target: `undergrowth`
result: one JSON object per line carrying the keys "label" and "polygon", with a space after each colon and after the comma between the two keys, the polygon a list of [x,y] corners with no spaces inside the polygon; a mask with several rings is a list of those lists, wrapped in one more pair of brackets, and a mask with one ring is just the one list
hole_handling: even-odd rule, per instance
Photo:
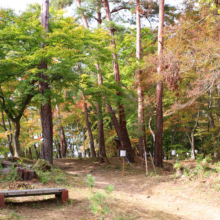
{"label": "undergrowth", "polygon": [[[7,168],[8,170],[8,172],[7,173],[1,173],[0,180],[1,183],[6,182],[13,182],[17,180],[20,180],[20,177],[17,173],[17,171],[14,163],[12,166]],[[3,168],[1,165],[0,170],[2,172]]]}
{"label": "undergrowth", "polygon": [[87,181],[86,181],[91,193],[90,199],[91,203],[90,207],[92,212],[100,217],[100,219],[104,219],[105,215],[109,213],[109,209],[107,205],[107,202],[110,198],[110,193],[114,190],[114,186],[110,185],[107,186],[105,190],[105,192],[97,191],[99,192],[93,192],[93,188],[95,185],[95,177],[91,177],[93,176],[90,174],[88,175],[87,176]]}
{"label": "undergrowth", "polygon": [[64,172],[59,169],[55,168],[51,168],[51,171],[36,170],[37,176],[38,176],[40,181],[44,184],[48,184],[49,182],[53,182],[59,184],[65,184],[67,179]]}

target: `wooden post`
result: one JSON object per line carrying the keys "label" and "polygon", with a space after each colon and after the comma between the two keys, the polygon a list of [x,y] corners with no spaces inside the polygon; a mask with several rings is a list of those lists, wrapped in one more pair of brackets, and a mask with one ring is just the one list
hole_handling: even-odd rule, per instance
{"label": "wooden post", "polygon": [[155,167],[151,153],[149,153],[151,158],[152,164],[156,175],[156,171]]}
{"label": "wooden post", "polygon": [[0,194],[0,208],[5,208],[5,204],[4,201],[5,195],[4,194]]}
{"label": "wooden post", "polygon": [[173,157],[173,172],[174,170],[175,158],[175,154]]}
{"label": "wooden post", "polygon": [[123,157],[123,175],[124,177],[124,173],[125,163],[125,157]]}
{"label": "wooden post", "polygon": [[148,171],[147,158],[147,153],[145,151],[144,155],[145,157],[146,171],[146,175],[148,175]]}

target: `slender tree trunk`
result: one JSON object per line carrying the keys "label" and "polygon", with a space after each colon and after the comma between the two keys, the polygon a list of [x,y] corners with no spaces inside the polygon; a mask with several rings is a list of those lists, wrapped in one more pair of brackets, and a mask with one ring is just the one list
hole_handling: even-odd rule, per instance
{"label": "slender tree trunk", "polygon": [[[108,162],[106,155],[105,147],[104,132],[104,127],[102,115],[102,109],[100,106],[101,103],[97,103],[98,122],[99,143],[99,156],[103,158],[105,162]],[[88,126],[90,127],[89,123],[85,122],[89,125],[87,125],[87,129],[89,133],[89,138],[91,135],[90,142],[90,143],[92,155],[94,157],[96,156],[94,148],[94,143],[92,135],[92,132],[90,132],[91,128],[89,130]],[[98,72],[98,83],[99,85],[103,84],[102,76],[100,67],[99,66],[97,62],[96,65],[95,65]],[[89,28],[88,22],[83,13],[82,15],[82,19],[85,27],[88,28]],[[101,13],[98,8],[98,23],[101,24]],[[77,0],[78,6],[81,7],[81,0]],[[86,104],[84,100],[84,110],[85,108],[85,104]],[[87,118],[88,118],[88,113],[86,117]],[[85,109],[85,113],[89,111],[86,111]],[[92,144],[91,142],[92,139]],[[87,119],[85,120],[87,121]]]}
{"label": "slender tree trunk", "polygon": [[[92,155],[92,157],[96,157],[96,154],[94,144],[94,140],[91,127],[89,123],[88,110],[87,105],[84,94],[83,93],[84,105],[85,117],[87,129],[89,134],[90,142],[90,148]],[[82,14],[82,18],[85,28],[89,28],[88,22],[85,16],[83,15],[85,14]],[[81,0],[77,0],[78,6],[79,7],[81,7]]]}
{"label": "slender tree trunk", "polygon": [[[85,27],[88,28],[89,28],[88,22],[85,16],[84,15],[83,13],[82,15],[82,19]],[[78,7],[80,8],[81,6],[81,0],[77,0]]]}
{"label": "slender tree trunk", "polygon": [[56,107],[57,107],[58,122],[60,125],[60,133],[61,137],[60,141],[61,143],[61,147],[62,157],[64,158],[66,157],[67,149],[67,144],[65,134],[64,128],[61,124],[61,118],[58,103]]}
{"label": "slender tree trunk", "polygon": [[[10,119],[8,119],[9,128],[10,134],[7,135],[8,144],[11,155],[14,156],[14,151],[12,145],[12,137],[11,126]],[[2,116],[2,125],[5,131],[8,131],[7,127],[6,127],[4,114],[3,110],[1,110]]]}
{"label": "slender tree trunk", "polygon": [[[118,103],[119,115],[120,127],[122,140],[120,141],[124,142],[124,149],[127,151],[130,162],[134,162],[134,157],[132,148],[128,133],[126,125],[126,121],[124,107],[121,103]],[[112,55],[113,57],[113,65],[115,80],[117,84],[117,86],[121,87],[120,77],[118,61],[117,55],[114,51]],[[106,17],[108,21],[112,21],[111,16],[108,0],[103,0],[106,13]],[[114,50],[116,49],[116,43],[114,37],[111,41],[111,44]],[[113,38],[114,36],[114,29],[110,29],[110,34]],[[121,92],[117,92],[118,97],[119,96],[122,96]],[[115,127],[116,130],[116,132],[118,128]],[[114,117],[113,115],[112,118]]]}
{"label": "slender tree trunk", "polygon": [[98,128],[99,144],[99,157],[103,158],[106,164],[106,162],[108,162],[106,155],[105,145],[104,134],[104,127],[102,115],[102,108],[100,104],[98,102],[97,104],[97,108],[98,124]]}
{"label": "slender tree trunk", "polygon": [[32,154],[31,147],[28,148],[29,159],[33,160],[32,159]]}
{"label": "slender tree trunk", "polygon": [[[103,115],[102,112],[102,97],[100,97],[100,99],[97,103],[97,108],[98,124],[99,141],[99,157],[102,157],[106,163],[108,162],[106,154],[105,144],[104,133]],[[101,72],[101,70],[98,64],[96,64],[96,67],[98,71],[98,85],[102,85],[103,84],[103,80]]]}
{"label": "slender tree trunk", "polygon": [[[163,84],[162,80],[159,80],[157,84],[156,93],[157,93],[156,100],[156,123],[155,142],[155,158],[154,162],[156,167],[162,167],[162,144],[163,124],[163,113],[162,104],[163,88]],[[159,18],[158,37],[158,60],[159,60],[157,69],[158,75],[162,75],[162,68],[163,60],[162,62],[163,46],[163,36],[164,16],[164,0],[160,0],[159,3]]]}
{"label": "slender tree trunk", "polygon": [[[43,140],[42,143],[41,156],[47,161],[51,164],[53,163],[53,132],[52,115],[51,102],[50,97],[47,97],[47,103],[45,104],[41,104],[41,109],[40,113],[41,117],[42,135]],[[42,0],[41,17],[41,25],[45,28],[48,33],[49,31],[49,0]],[[39,76],[40,79],[39,86],[40,93],[44,95],[45,91],[51,90],[50,89],[48,82],[47,84],[47,79],[48,77],[42,73],[40,73]],[[42,61],[39,66],[39,69],[43,69],[46,70],[47,66],[46,62]]]}
{"label": "slender tree trunk", "polygon": [[61,159],[62,157],[61,147],[60,142],[59,143],[57,139],[57,149],[59,158]]}
{"label": "slender tree trunk", "polygon": [[[139,156],[143,157],[143,155],[145,151],[145,146],[144,133],[143,133],[145,130],[143,126],[144,124],[144,120],[143,101],[143,91],[141,83],[141,70],[139,69],[138,68],[136,72],[137,76],[137,85],[138,103],[138,129],[139,135],[138,133],[139,143]],[[136,58],[139,60],[141,60],[142,55],[141,40],[141,31],[140,12],[140,0],[136,0],[136,27],[137,31],[136,42]]]}
{"label": "slender tree trunk", "polygon": [[[217,132],[216,131],[212,131],[212,136],[214,148],[214,152],[213,157],[214,157],[214,161],[218,161],[218,147],[216,145],[217,139],[216,141],[217,137],[217,133],[216,135]],[[212,129],[215,129],[216,126],[215,125],[214,119],[211,111],[210,113],[209,111],[208,115],[210,123]]]}
{"label": "slender tree trunk", "polygon": [[194,136],[194,132],[192,132],[191,135],[191,141],[192,139],[191,144],[191,159],[195,160],[195,143]]}
{"label": "slender tree trunk", "polygon": [[7,136],[8,141],[9,149],[13,157],[14,157],[14,150],[12,145],[12,141],[13,137],[11,130],[11,123],[9,118],[8,121],[10,134],[8,135]]}
{"label": "slender tree trunk", "polygon": [[36,153],[37,161],[40,157],[40,155],[38,150],[37,149],[36,144],[34,144],[34,148]]}
{"label": "slender tree trunk", "polygon": [[187,131],[186,133],[188,137],[191,147],[191,159],[195,160],[195,149],[194,136],[194,132],[192,129],[191,133],[190,135]]}
{"label": "slender tree trunk", "polygon": [[96,157],[96,154],[94,145],[94,141],[91,127],[89,123],[89,121],[88,110],[87,105],[84,94],[83,93],[84,107],[85,116],[86,126],[88,131],[90,142],[90,148],[92,155],[92,157]]}
{"label": "slender tree trunk", "polygon": [[189,141],[191,145],[191,159],[195,160],[195,143],[194,136],[196,129],[198,125],[199,117],[199,112],[198,112],[196,120],[196,122],[193,129],[192,128],[190,135],[187,131],[186,134],[188,137]]}
{"label": "slender tree trunk", "polygon": [[61,136],[61,143],[62,155],[64,159],[66,157],[67,149],[67,145],[66,141],[65,134],[63,126],[60,126]]}
{"label": "slender tree trunk", "polygon": [[20,120],[14,120],[13,123],[14,127],[14,131],[13,140],[15,150],[14,155],[16,157],[20,157],[21,155],[20,144],[19,140],[20,132]]}

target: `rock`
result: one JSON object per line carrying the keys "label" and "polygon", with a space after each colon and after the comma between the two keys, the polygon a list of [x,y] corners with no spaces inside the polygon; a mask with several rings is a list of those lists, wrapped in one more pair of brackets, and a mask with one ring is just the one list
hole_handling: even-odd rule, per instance
{"label": "rock", "polygon": [[2,175],[3,174],[10,173],[11,171],[11,169],[5,168],[1,170]]}

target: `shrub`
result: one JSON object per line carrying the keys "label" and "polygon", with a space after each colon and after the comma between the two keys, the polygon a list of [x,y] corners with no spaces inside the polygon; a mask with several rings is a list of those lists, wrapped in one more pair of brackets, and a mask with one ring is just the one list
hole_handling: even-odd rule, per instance
{"label": "shrub", "polygon": [[43,184],[47,184],[52,178],[52,176],[51,172],[47,171],[48,172],[43,172],[42,170],[38,170],[37,172],[36,170],[38,177],[39,175],[40,180]]}
{"label": "shrub", "polygon": [[174,168],[177,170],[180,170],[182,166],[183,165],[179,162],[177,162],[174,164]]}
{"label": "shrub", "polygon": [[87,175],[87,180],[86,181],[87,185],[91,190],[95,185],[95,177],[91,177],[93,176],[90,174]]}

